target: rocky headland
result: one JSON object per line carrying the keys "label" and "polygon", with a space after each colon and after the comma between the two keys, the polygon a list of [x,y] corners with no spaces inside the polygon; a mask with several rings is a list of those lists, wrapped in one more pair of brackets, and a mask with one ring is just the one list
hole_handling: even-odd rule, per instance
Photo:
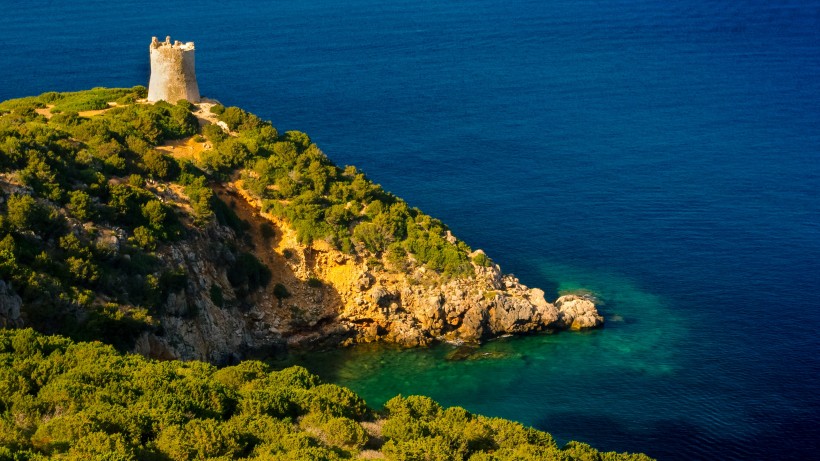
{"label": "rocky headland", "polygon": [[542,290],[525,286],[515,277],[505,273],[482,250],[472,250],[438,221],[382,189],[353,167],[337,168],[303,132],[289,131],[281,134],[269,123],[236,107],[225,108],[214,101],[147,104],[144,87],[70,93],[53,93],[0,103],[0,120],[8,133],[2,148],[0,179],[0,232],[0,327],[34,326],[44,332],[69,334],[79,339],[100,339],[157,359],[195,359],[224,364],[285,349],[333,347],[380,341],[413,348],[441,341],[470,344],[505,335],[594,328],[604,324],[591,299],[570,294],[548,303]]}
{"label": "rocky headland", "polygon": [[[185,286],[169,296],[161,318],[162,334],[148,330],[137,341],[136,351],[148,356],[228,362],[272,348],[322,348],[380,341],[407,347],[425,346],[439,341],[474,343],[505,335],[564,330],[580,330],[600,327],[605,321],[589,298],[565,294],[551,304],[541,289],[528,287],[493,263],[486,266],[474,264],[475,275],[468,277],[448,277],[419,265],[409,272],[390,270],[371,254],[357,255],[345,254],[320,240],[304,246],[287,222],[260,210],[261,205],[237,181],[215,186],[217,193],[250,228],[240,239],[230,227],[214,222],[191,238],[161,249],[162,258],[191,275]],[[226,268],[235,262],[230,248],[237,245],[255,254],[272,272],[272,279],[267,286],[244,296],[229,283]],[[209,294],[215,284],[223,294],[222,305],[217,305]],[[265,236],[264,228],[273,229],[272,236]],[[276,293],[278,287],[284,287],[287,295]]]}

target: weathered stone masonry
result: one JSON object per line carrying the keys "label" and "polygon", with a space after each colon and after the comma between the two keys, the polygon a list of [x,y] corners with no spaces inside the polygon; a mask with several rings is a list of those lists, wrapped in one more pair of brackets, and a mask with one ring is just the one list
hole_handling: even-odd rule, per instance
{"label": "weathered stone masonry", "polygon": [[195,72],[195,51],[194,42],[183,43],[176,41],[172,44],[169,35],[164,42],[160,42],[154,36],[149,48],[150,52],[151,73],[147,100],[152,102],[163,100],[172,103],[185,99],[195,104],[201,100]]}

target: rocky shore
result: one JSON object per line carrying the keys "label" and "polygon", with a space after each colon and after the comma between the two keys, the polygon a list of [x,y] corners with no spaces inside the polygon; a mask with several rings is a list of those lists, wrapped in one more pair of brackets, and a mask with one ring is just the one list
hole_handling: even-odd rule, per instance
{"label": "rocky shore", "polygon": [[[231,363],[244,357],[279,348],[321,348],[380,341],[408,347],[426,346],[438,341],[477,343],[497,336],[560,330],[577,330],[599,327],[604,323],[591,300],[575,295],[562,296],[553,303],[547,301],[542,290],[525,286],[514,276],[503,273],[498,265],[475,266],[475,276],[450,278],[420,266],[408,272],[390,270],[367,255],[344,254],[319,240],[308,246],[300,244],[294,231],[284,221],[260,212],[260,204],[243,191],[240,182],[217,188],[218,194],[251,229],[240,239],[231,228],[213,223],[193,237],[170,245],[161,251],[162,258],[189,274],[185,286],[169,296],[159,319],[162,330],[145,332],[137,341],[136,351],[150,357],[206,360],[215,363]],[[271,282],[265,287],[252,293],[240,293],[229,283],[226,268],[235,263],[233,249],[238,246],[250,251],[271,270]],[[222,294],[220,303],[210,295],[215,289]],[[274,230],[271,237],[262,231],[263,227]]]}

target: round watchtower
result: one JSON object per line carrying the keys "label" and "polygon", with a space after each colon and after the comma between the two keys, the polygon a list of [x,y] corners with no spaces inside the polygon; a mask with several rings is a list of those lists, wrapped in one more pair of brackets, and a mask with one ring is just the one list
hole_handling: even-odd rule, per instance
{"label": "round watchtower", "polygon": [[193,42],[182,43],[176,40],[172,45],[169,35],[164,42],[158,42],[157,37],[153,37],[149,48],[150,52],[151,73],[147,99],[152,102],[162,100],[172,103],[185,99],[193,103],[200,102],[200,95],[195,73],[195,61],[194,57],[195,49]]}

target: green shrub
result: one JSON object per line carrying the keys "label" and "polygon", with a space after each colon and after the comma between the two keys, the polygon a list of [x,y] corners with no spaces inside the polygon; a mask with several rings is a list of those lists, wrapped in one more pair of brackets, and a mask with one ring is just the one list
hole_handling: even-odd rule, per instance
{"label": "green shrub", "polygon": [[438,437],[421,437],[399,442],[394,440],[390,440],[383,446],[382,450],[388,460],[393,461],[449,461],[459,459],[463,459],[455,452],[451,448],[447,440],[440,436]]}
{"label": "green shrub", "polygon": [[80,438],[68,451],[69,459],[90,459],[112,461],[134,461],[138,459],[133,448],[129,445],[121,434],[110,434],[100,431],[87,434]]}
{"label": "green shrub", "polygon": [[202,131],[202,135],[206,137],[210,142],[217,145],[223,140],[227,138],[228,136],[220,127],[214,124],[203,126]]}
{"label": "green shrub", "polygon": [[169,157],[156,150],[151,149],[143,157],[143,167],[147,174],[156,179],[171,179],[177,177],[179,173],[179,166]]}
{"label": "green shrub", "polygon": [[47,221],[46,210],[36,202],[34,198],[28,195],[21,195],[13,194],[7,198],[5,221],[14,230],[19,232],[37,229],[44,225]]}
{"label": "green shrub", "polygon": [[192,177],[189,175],[182,175],[180,180],[185,186],[184,190],[189,199],[193,212],[195,223],[200,226],[204,226],[215,217],[212,204],[214,195],[212,189],[206,185],[204,176]]}
{"label": "green shrub", "polygon": [[307,281],[307,285],[312,288],[319,288],[323,286],[323,284],[321,280],[315,277],[309,277]]}
{"label": "green shrub", "polygon": [[224,307],[224,300],[223,291],[220,286],[216,284],[212,284],[209,290],[210,300],[218,307]]}
{"label": "green shrub", "polygon": [[278,371],[269,374],[264,381],[264,385],[276,388],[281,387],[293,387],[301,389],[309,389],[318,385],[320,381],[317,376],[312,374],[305,368],[298,366],[294,366]]}
{"label": "green shrub", "polygon": [[483,252],[479,252],[472,258],[472,262],[477,265],[483,267],[488,267],[492,265],[491,259]]}
{"label": "green shrub", "polygon": [[277,389],[265,388],[267,389],[253,390],[244,393],[239,407],[240,413],[252,415],[266,415],[278,418],[289,418],[297,416],[299,412],[298,398],[295,392],[289,388],[283,388]]}
{"label": "green shrub", "polygon": [[[238,288],[245,287],[251,291],[261,287],[267,286],[271,277],[270,269],[262,263],[254,256],[249,253],[241,252],[236,255],[236,259],[227,273],[228,279],[233,286]],[[276,295],[277,291],[275,287],[274,294]]]}
{"label": "green shrub", "polygon": [[332,384],[321,384],[310,388],[305,396],[305,400],[303,407],[307,410],[321,413],[323,414],[360,420],[367,414],[368,410],[365,401],[348,389]]}
{"label": "green shrub", "polygon": [[239,437],[238,431],[230,425],[225,425],[210,419],[193,419],[183,426],[175,425],[164,429],[159,435],[156,445],[159,452],[176,461],[186,461],[192,459],[203,459],[223,456],[234,457],[242,453],[244,447]]}
{"label": "green shrub", "polygon": [[280,283],[277,283],[274,287],[273,293],[276,298],[280,300],[290,297],[291,295],[290,293],[284,285]]}
{"label": "green shrub", "polygon": [[105,109],[109,107],[108,102],[113,102],[122,100],[124,102],[140,98],[143,93],[144,87],[139,86],[132,88],[95,88],[91,90],[56,94],[52,93],[44,93],[40,98],[56,105],[51,111],[68,112],[74,112]]}
{"label": "green shrub", "polygon": [[440,405],[428,397],[422,396],[412,395],[405,398],[399,395],[385,403],[385,409],[391,417],[396,416],[407,416],[424,421],[430,421],[436,418],[440,415],[442,410]]}
{"label": "green shrub", "polygon": [[369,437],[366,432],[359,423],[351,419],[343,417],[330,417],[322,413],[310,413],[301,420],[300,425],[311,433],[318,434],[319,438],[326,444],[348,450],[357,451],[362,449],[367,442]]}
{"label": "green shrub", "polygon": [[214,373],[213,378],[227,387],[235,391],[238,391],[255,382],[264,379],[271,371],[268,365],[260,361],[246,360],[237,365],[222,368]]}
{"label": "green shrub", "polygon": [[176,105],[188,111],[191,111],[196,110],[196,106],[187,100],[185,99],[181,99],[176,102]]}
{"label": "green shrub", "polygon": [[84,191],[80,190],[76,190],[69,193],[70,199],[67,207],[78,220],[82,221],[91,220],[94,216],[94,206],[90,196]]}

